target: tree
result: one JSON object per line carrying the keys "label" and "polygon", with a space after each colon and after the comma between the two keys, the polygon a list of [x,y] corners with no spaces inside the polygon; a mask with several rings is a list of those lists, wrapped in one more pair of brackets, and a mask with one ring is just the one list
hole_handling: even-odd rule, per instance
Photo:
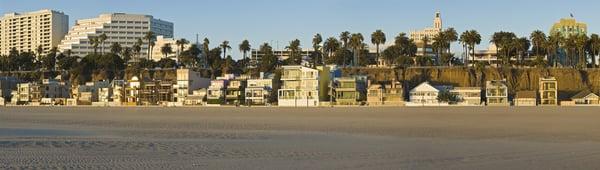
{"label": "tree", "polygon": [[320,44],[321,44],[323,40],[322,41],[322,36],[318,33],[313,37],[312,42],[314,53],[311,58],[312,61],[313,59],[313,67],[316,67],[317,65],[317,63],[323,63],[318,60],[321,59],[321,48]]}
{"label": "tree", "polygon": [[574,35],[570,35],[562,40],[560,47],[565,50],[566,54],[566,65],[573,67],[575,66],[574,62],[575,58],[575,54],[577,50],[576,38],[578,38]]}
{"label": "tree", "polygon": [[138,38],[136,43],[132,46],[132,49],[135,55],[137,55],[138,60],[140,57],[141,59],[141,52],[142,48],[141,47],[143,44],[143,42],[141,38]]}
{"label": "tree", "polygon": [[525,37],[520,37],[522,38],[515,39],[514,42],[514,47],[516,50],[519,57],[518,58],[519,64],[520,62],[521,66],[524,60],[524,56],[527,52],[529,49],[531,45],[531,42]]}
{"label": "tree", "polygon": [[110,49],[111,53],[115,54],[119,54],[122,50],[123,48],[121,46],[118,42],[114,42],[111,46]]}
{"label": "tree", "polygon": [[380,54],[380,50],[379,46],[382,44],[385,44],[386,40],[386,38],[385,33],[381,30],[377,30],[371,34],[371,43],[375,45],[376,45],[377,59],[378,60],[381,55]]}
{"label": "tree", "polygon": [[108,37],[107,36],[105,33],[101,33],[103,34],[99,35],[98,40],[100,41],[101,45],[101,54],[105,54],[104,53],[105,44],[104,44]]}
{"label": "tree", "polygon": [[326,39],[323,45],[323,49],[327,54],[328,60],[332,57],[333,53],[339,48],[340,48],[340,42],[334,37],[328,37],[330,38]]}
{"label": "tree", "polygon": [[360,51],[365,48],[363,44],[364,38],[361,33],[355,33],[351,35],[350,40],[348,46],[353,49],[354,57],[352,64],[353,66],[357,66],[359,65],[358,61],[360,56]]}
{"label": "tree", "polygon": [[454,103],[458,101],[459,100],[457,96],[457,95],[454,94],[449,92],[450,91],[441,91],[438,95],[437,100],[440,102]]}
{"label": "tree", "polygon": [[177,62],[181,63],[179,62],[181,62],[180,56],[181,58],[181,53],[184,49],[184,46],[190,43],[189,42],[189,41],[183,38],[182,39],[176,40],[176,44],[178,48],[177,55]]}
{"label": "tree", "polygon": [[148,55],[147,59],[150,60],[152,57],[152,51],[154,46],[154,42],[155,36],[154,32],[150,31],[148,33],[147,31],[145,35],[144,36],[144,40],[145,38],[148,42]]}
{"label": "tree", "polygon": [[126,64],[130,59],[131,61],[132,52],[132,48],[128,47],[123,48],[120,52],[121,56],[123,59]]}
{"label": "tree", "polygon": [[585,48],[588,42],[588,38],[589,39],[586,34],[581,34],[575,37],[575,45],[577,50],[578,58],[578,67],[581,68],[586,68],[587,66],[587,59],[585,51]]}
{"label": "tree", "polygon": [[243,63],[244,68],[248,67],[247,66],[247,63],[245,62],[247,57],[247,53],[251,51],[251,46],[248,40],[243,40],[241,44],[239,44],[239,49],[243,54],[243,60],[241,61],[245,61]]}
{"label": "tree", "polygon": [[267,43],[263,43],[265,44],[261,45],[259,50],[263,55],[261,61],[260,59],[259,67],[259,71],[273,73],[273,71],[277,63],[277,59],[275,55],[273,54],[272,47]]}
{"label": "tree", "polygon": [[223,41],[220,46],[223,51],[223,59],[225,59],[226,58],[227,50],[232,48],[231,47],[229,44],[229,41]]}
{"label": "tree", "polygon": [[600,52],[600,38],[598,34],[592,34],[589,39],[588,42],[587,49],[588,47],[588,53],[590,54],[591,58],[592,69],[597,67],[597,63],[596,56],[598,56]]}
{"label": "tree", "polygon": [[349,33],[351,32],[345,31],[341,33],[339,38],[342,43],[342,47],[344,48],[348,48],[348,44],[350,39],[351,34]]}
{"label": "tree", "polygon": [[210,42],[208,38],[204,38],[203,41],[202,48],[204,59],[204,66],[202,67],[206,68],[208,67],[210,63],[209,64],[209,59],[208,57],[210,49],[209,46]]}
{"label": "tree", "polygon": [[471,60],[475,60],[475,46],[480,44],[481,42],[481,35],[475,30],[470,30],[462,33],[459,40],[463,45],[466,49],[467,53],[466,51],[464,62],[465,65],[469,65],[469,53],[472,58]]}
{"label": "tree", "polygon": [[296,39],[292,41],[291,41],[289,45],[284,48],[290,52],[290,56],[288,59],[287,63],[291,65],[300,65],[302,61],[302,57],[300,53],[301,51],[300,45],[300,40]]}
{"label": "tree", "polygon": [[93,54],[97,54],[97,50],[100,42],[99,43],[99,39],[96,37],[89,37],[90,41],[91,46],[92,44],[93,50]]}
{"label": "tree", "polygon": [[[490,42],[494,43],[497,47],[497,55],[498,57],[503,59],[504,63],[505,64],[509,64],[511,59],[511,53],[512,49],[511,46],[513,43],[515,39],[517,39],[516,35],[512,32],[508,32],[500,31],[501,32],[496,32],[494,33]],[[500,53],[499,50],[503,50]]]}
{"label": "tree", "polygon": [[547,51],[548,56],[549,54],[549,59],[552,63],[553,67],[556,67],[558,63],[558,51],[560,47],[561,42],[563,42],[563,36],[558,32],[556,32],[548,36],[548,40],[544,46]]}
{"label": "tree", "polygon": [[170,43],[168,43],[164,45],[161,48],[161,52],[164,56],[164,58],[168,58],[168,54],[172,53],[173,51]]}
{"label": "tree", "polygon": [[39,61],[42,57],[42,53],[43,55],[44,50],[42,45],[38,45],[36,49],[36,57]]}
{"label": "tree", "polygon": [[533,46],[532,49],[535,53],[533,54],[536,56],[542,56],[544,51],[545,51],[544,47],[544,43],[545,45],[547,40],[546,34],[542,31],[538,30],[536,30],[532,32],[530,36],[531,42]]}

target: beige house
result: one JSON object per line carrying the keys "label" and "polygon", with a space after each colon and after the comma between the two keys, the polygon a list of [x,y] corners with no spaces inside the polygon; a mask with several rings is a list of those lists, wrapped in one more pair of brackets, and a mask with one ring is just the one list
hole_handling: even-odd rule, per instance
{"label": "beige house", "polygon": [[246,104],[251,105],[265,105],[269,103],[270,103],[270,99],[273,88],[274,80],[273,78],[264,78],[262,75],[261,78],[255,79],[249,79],[247,82],[247,86],[245,89],[245,96]]}
{"label": "beige house", "polygon": [[578,93],[572,97],[571,98],[575,105],[600,105],[600,97],[594,93],[588,90],[585,90]]}
{"label": "beige house", "polygon": [[506,84],[506,80],[493,80],[491,81],[487,81],[486,84],[486,102],[488,106],[510,106],[510,104],[508,96],[508,88]]}
{"label": "beige house", "polygon": [[303,106],[307,107],[309,106],[313,107],[319,105],[319,70],[301,66],[282,66],[282,74],[281,79],[282,85],[278,92],[278,106],[288,106],[294,107]]}
{"label": "beige house", "polygon": [[558,105],[558,83],[555,77],[547,77],[545,78],[539,78],[539,83],[540,105]]}
{"label": "beige house", "polygon": [[482,93],[482,89],[479,87],[456,87],[449,91],[453,94],[458,98],[457,105],[470,106],[475,106],[482,105],[482,97],[481,99]]}
{"label": "beige house", "polygon": [[518,93],[517,91],[514,101],[514,105],[517,106],[536,106],[537,104],[537,92],[535,91],[519,91]]}
{"label": "beige house", "polygon": [[367,104],[370,106],[404,106],[403,89],[401,83],[397,81],[393,80],[390,82],[380,83],[374,84],[368,83],[367,94]]}
{"label": "beige house", "polygon": [[355,77],[346,77],[334,78],[332,86],[332,96],[334,100],[336,105],[358,105],[365,100],[366,91],[365,87],[367,78],[363,76],[357,76]]}
{"label": "beige house", "polygon": [[226,88],[225,97],[225,103],[227,104],[234,105],[243,104],[244,102],[245,89],[247,81],[246,79],[234,79],[229,81],[229,83]]}

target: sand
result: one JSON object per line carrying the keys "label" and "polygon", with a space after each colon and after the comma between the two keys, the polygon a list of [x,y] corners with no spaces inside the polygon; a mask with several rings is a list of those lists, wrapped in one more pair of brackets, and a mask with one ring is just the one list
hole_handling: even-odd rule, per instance
{"label": "sand", "polygon": [[596,169],[600,167],[600,107],[458,107],[404,108],[257,108],[212,107],[204,108],[164,108],[40,107],[0,107],[0,169],[40,168],[45,169],[104,169],[108,168],[125,169]]}

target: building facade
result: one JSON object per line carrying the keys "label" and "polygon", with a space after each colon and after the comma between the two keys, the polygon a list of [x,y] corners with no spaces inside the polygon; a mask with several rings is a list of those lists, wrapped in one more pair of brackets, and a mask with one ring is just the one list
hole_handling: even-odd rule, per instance
{"label": "building facade", "polygon": [[139,39],[143,40],[142,42],[140,54],[134,55],[134,57],[146,58],[149,57],[148,52],[148,40],[143,38],[147,32],[152,32],[157,36],[163,36],[167,38],[172,38],[174,33],[174,27],[173,23],[154,18],[149,15],[130,14],[120,13],[113,13],[111,14],[102,14],[96,18],[78,20],[61,42],[58,49],[63,52],[69,50],[70,50],[72,55],[83,56],[94,53],[94,49],[90,40],[103,34],[107,36],[106,40],[98,45],[97,52],[108,51],[113,43],[119,43],[123,48],[128,47],[132,47]]}
{"label": "building facade", "polygon": [[448,105],[449,103],[440,102],[438,98],[439,94],[443,92],[449,92],[449,90],[453,88],[449,86],[433,86],[428,82],[424,82],[412,89],[409,94],[409,103],[406,104],[409,106],[431,106],[444,105]]}
{"label": "building facade", "polygon": [[25,13],[11,13],[5,14],[0,19],[0,55],[8,55],[10,51],[14,48],[18,51],[23,52],[37,52],[38,47],[41,47],[43,51],[42,54],[47,54],[53,47],[57,47],[66,34],[67,34],[69,23],[68,15],[66,15],[62,12],[45,9],[43,10]]}
{"label": "building facade", "polygon": [[466,106],[477,106],[482,104],[481,95],[482,89],[479,87],[456,87],[451,90],[450,89],[450,93],[454,94],[457,98],[456,104]]}
{"label": "building facade", "polygon": [[293,107],[302,106],[319,106],[319,71],[315,69],[310,68],[301,66],[282,66],[282,74],[281,78],[282,84],[281,88],[278,91],[278,106],[289,106]]}
{"label": "building facade", "polygon": [[485,92],[486,90],[486,102],[488,106],[510,106],[510,103],[508,93],[508,87],[506,84],[506,80],[492,80],[486,82],[486,87]]}
{"label": "building facade", "polygon": [[514,106],[536,106],[537,104],[537,92],[535,91],[518,91],[513,101],[514,101]]}
{"label": "building facade", "polygon": [[[157,36],[156,39],[155,44],[152,50],[152,56],[151,60],[158,61],[164,58],[168,58],[173,60],[178,61],[177,55],[184,51],[188,49],[193,45],[189,43],[183,45],[183,48],[177,45],[177,39],[173,38],[168,38],[164,36],[160,35],[162,36]],[[162,51],[162,48],[167,45],[171,47],[172,51],[172,52],[165,55]],[[198,57],[200,56],[195,56]]]}
{"label": "building facade", "polygon": [[430,45],[433,43],[433,38],[439,34],[442,30],[443,28],[441,14],[439,11],[437,11],[434,18],[433,23],[433,27],[428,27],[424,29],[420,30],[412,31],[410,33],[410,37],[408,37],[416,42],[414,43],[423,43],[423,41],[427,36],[428,41],[427,44]]}
{"label": "building facade", "polygon": [[545,77],[545,78],[539,78],[539,83],[540,105],[558,105],[558,83],[555,77]]}
{"label": "building facade", "polygon": [[367,93],[366,91],[367,77],[365,76],[357,76],[353,77],[341,77],[333,79],[332,90],[332,95],[336,105],[358,105],[365,101]]}
{"label": "building facade", "polygon": [[586,23],[578,22],[575,18],[571,17],[572,18],[563,18],[559,21],[554,24],[553,25],[550,31],[550,35],[552,35],[556,33],[560,33],[562,36],[566,37],[580,35],[586,35],[588,30],[587,25]]}
{"label": "building facade", "polygon": [[393,80],[389,82],[379,83],[373,84],[369,83],[367,91],[367,104],[370,106],[403,106],[404,104],[403,89],[401,83],[397,81]]}
{"label": "building facade", "polygon": [[247,80],[247,86],[245,89],[245,96],[246,104],[249,105],[265,105],[270,103],[271,94],[273,90],[274,79],[272,78],[266,78],[261,76],[261,78],[257,79],[251,79]]}

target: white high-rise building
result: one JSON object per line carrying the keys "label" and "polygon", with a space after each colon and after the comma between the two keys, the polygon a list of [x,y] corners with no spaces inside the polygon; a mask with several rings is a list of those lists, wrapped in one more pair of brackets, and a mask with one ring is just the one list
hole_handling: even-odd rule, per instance
{"label": "white high-rise building", "polygon": [[8,55],[11,49],[14,48],[21,52],[25,52],[29,51],[33,52],[37,52],[38,47],[42,47],[43,51],[42,54],[46,54],[52,47],[57,47],[62,39],[67,34],[69,22],[68,19],[68,15],[66,15],[62,12],[46,9],[37,11],[25,13],[8,13],[3,15],[0,19],[0,55]]}
{"label": "white high-rise building", "polygon": [[63,52],[70,49],[72,55],[76,55],[81,57],[93,53],[94,49],[89,40],[93,37],[97,37],[103,34],[107,36],[105,42],[98,45],[97,52],[99,53],[102,51],[106,52],[110,51],[110,46],[115,42],[120,44],[123,48],[127,47],[131,47],[140,39],[142,39],[141,53],[133,56],[134,57],[148,58],[148,40],[144,39],[146,33],[151,31],[156,36],[163,36],[169,38],[173,37],[174,31],[174,25],[173,23],[154,18],[149,15],[130,14],[120,13],[113,13],[111,14],[102,14],[96,18],[78,20],[74,26],[69,31],[66,37],[61,42],[58,49]]}

